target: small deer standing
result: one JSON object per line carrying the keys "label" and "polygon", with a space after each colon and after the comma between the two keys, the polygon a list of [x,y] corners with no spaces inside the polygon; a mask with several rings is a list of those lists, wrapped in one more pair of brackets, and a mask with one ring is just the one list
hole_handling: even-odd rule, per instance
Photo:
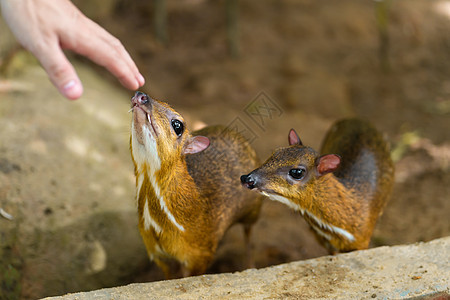
{"label": "small deer standing", "polygon": [[387,144],[378,131],[367,122],[356,119],[346,119],[338,122],[330,129],[322,145],[321,156],[311,148],[303,145],[295,130],[291,129],[288,136],[290,147],[278,148],[264,164],[249,174],[240,176],[242,184],[276,201],[282,202],[291,208],[300,212],[313,230],[317,238],[331,253],[344,252],[368,248],[371,237],[377,220],[382,213],[393,185],[394,177],[394,167]]}
{"label": "small deer standing", "polygon": [[203,274],[212,261],[219,242],[229,227],[235,223],[243,223],[247,249],[247,256],[250,261],[249,239],[251,227],[257,219],[260,211],[262,197],[243,188],[238,180],[242,170],[256,168],[259,162],[255,152],[247,141],[235,131],[221,126],[210,126],[190,135],[182,116],[165,103],[153,99],[141,92],[137,92],[131,101],[133,115],[130,144],[132,159],[135,167],[136,183],[136,192],[139,220],[139,228],[150,258],[163,270],[167,278],[173,277],[174,273],[171,267],[172,261],[178,262],[181,266],[183,276]]}

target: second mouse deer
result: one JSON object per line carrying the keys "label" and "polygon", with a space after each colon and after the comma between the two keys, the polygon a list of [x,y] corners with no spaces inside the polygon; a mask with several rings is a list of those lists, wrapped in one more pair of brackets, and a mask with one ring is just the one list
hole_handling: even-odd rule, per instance
{"label": "second mouse deer", "polygon": [[321,155],[311,148],[303,145],[296,132],[292,128],[288,136],[290,147],[276,149],[271,157],[261,166],[247,175],[241,175],[241,181],[247,188],[253,189],[273,200],[281,202],[301,213],[315,233],[319,241],[332,253],[349,251],[368,248],[371,236],[377,220],[382,213],[393,185],[394,169],[387,144],[379,132],[367,122],[356,119],[346,119],[338,122],[330,129],[322,145]]}
{"label": "second mouse deer", "polygon": [[141,92],[137,92],[131,101],[133,114],[130,143],[136,178],[136,196],[137,200],[140,232],[150,257],[165,272],[167,279],[175,275],[170,267],[172,260],[181,265],[184,276],[203,274],[212,260],[219,242],[228,228],[235,223],[244,224],[247,246],[251,226],[258,219],[262,197],[242,188],[238,177],[243,170],[258,167],[258,159],[255,152],[244,138],[236,132],[221,126],[211,126],[191,134],[186,127],[183,117],[167,104],[153,99]]}

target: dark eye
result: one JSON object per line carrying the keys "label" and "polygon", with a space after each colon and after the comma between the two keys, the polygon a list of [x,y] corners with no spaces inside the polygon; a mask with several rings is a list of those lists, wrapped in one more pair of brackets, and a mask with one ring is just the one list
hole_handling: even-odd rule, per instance
{"label": "dark eye", "polygon": [[292,169],[289,171],[289,175],[293,178],[297,180],[301,180],[305,175],[306,174],[306,170],[302,168],[298,168],[296,169]]}
{"label": "dark eye", "polygon": [[171,126],[172,124],[173,129],[177,136],[181,136],[184,130],[184,126],[182,122],[176,119],[175,119],[171,121]]}

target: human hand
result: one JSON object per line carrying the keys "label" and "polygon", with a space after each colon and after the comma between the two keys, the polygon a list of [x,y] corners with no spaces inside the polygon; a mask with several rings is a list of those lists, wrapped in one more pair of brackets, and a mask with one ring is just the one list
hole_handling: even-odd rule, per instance
{"label": "human hand", "polygon": [[51,81],[65,97],[73,100],[79,98],[83,92],[82,84],[74,68],[65,55],[62,50],[67,49],[87,57],[94,62],[110,71],[121,83],[125,87],[132,90],[136,90],[146,82],[130,56],[119,40],[110,34],[97,24],[85,16],[68,0],[0,0],[1,7],[4,18],[18,41],[38,59],[48,75]]}

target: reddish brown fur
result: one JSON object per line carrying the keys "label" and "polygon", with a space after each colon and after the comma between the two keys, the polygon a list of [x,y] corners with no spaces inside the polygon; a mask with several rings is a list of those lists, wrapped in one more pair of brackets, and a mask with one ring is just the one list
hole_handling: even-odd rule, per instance
{"label": "reddish brown fur", "polygon": [[[226,230],[237,221],[246,225],[246,232],[257,219],[261,203],[261,198],[240,187],[238,174],[247,168],[257,166],[258,160],[254,151],[240,135],[223,127],[209,127],[191,136],[187,128],[179,138],[172,129],[171,122],[174,118],[184,123],[182,117],[165,103],[150,99],[149,103],[133,108],[133,125],[130,143],[132,159],[135,166],[136,186],[142,181],[142,186],[137,196],[139,220],[139,228],[149,255],[165,273],[168,278],[173,275],[168,262],[178,261],[184,270],[183,275],[195,275],[204,273],[213,258],[218,244]],[[156,148],[161,167],[157,169],[157,161],[152,158],[154,151],[149,151],[142,154],[142,149],[150,149],[145,140],[145,133],[142,129],[143,124],[148,127],[153,126],[157,132],[156,137]],[[186,149],[193,137],[199,134],[208,137],[211,145],[202,152],[185,155]],[[153,170],[156,183],[168,209],[184,231],[180,230],[168,217],[164,212],[151,181]],[[144,211],[146,201],[151,218],[163,229],[159,234],[153,227],[146,229]],[[149,123],[141,108],[151,117],[152,124]],[[211,155],[221,155],[220,160]],[[235,179],[231,176],[237,174]]]}
{"label": "reddish brown fur", "polygon": [[[354,119],[339,121],[331,128],[324,142],[322,149],[323,154],[338,154],[341,158],[341,163],[337,170],[332,173],[321,174],[326,168],[333,167],[331,162],[320,166],[320,155],[311,148],[303,146],[299,138],[290,133],[289,140],[298,143],[289,147],[277,149],[263,165],[249,174],[254,182],[253,188],[271,195],[279,201],[285,201],[280,196],[285,198],[289,205],[303,212],[304,217],[314,230],[319,240],[333,253],[337,251],[348,251],[367,248],[375,225],[385,206],[393,184],[394,167],[386,143],[378,132],[366,122]],[[289,171],[300,166],[305,168],[305,177],[300,180],[295,180],[289,175]],[[346,235],[332,230],[330,226],[344,230],[353,236],[354,240],[347,239]]]}

